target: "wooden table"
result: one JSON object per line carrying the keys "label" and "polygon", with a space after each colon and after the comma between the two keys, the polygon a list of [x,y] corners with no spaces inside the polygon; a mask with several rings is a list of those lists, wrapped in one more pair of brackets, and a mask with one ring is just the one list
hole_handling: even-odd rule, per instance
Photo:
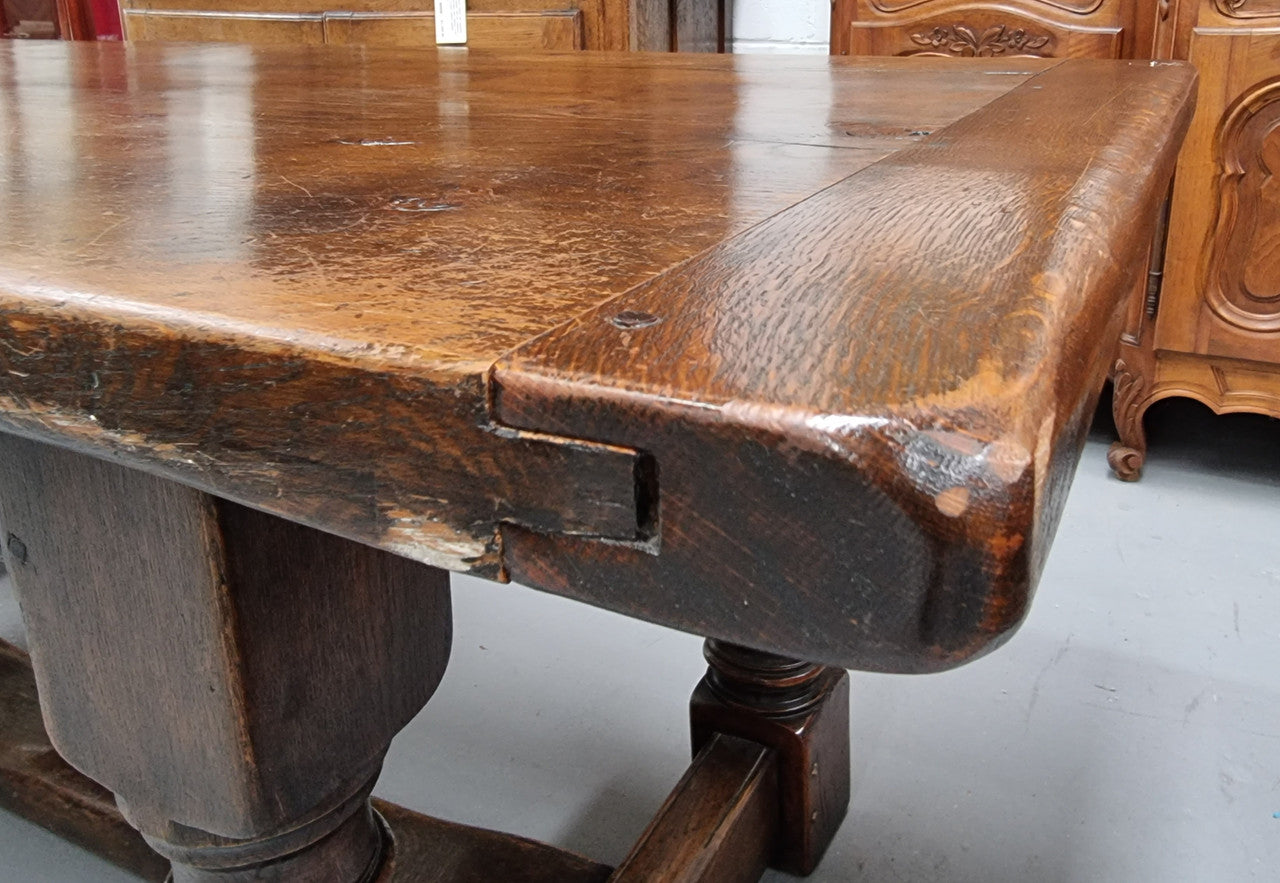
{"label": "wooden table", "polygon": [[[22,606],[46,737],[25,658],[6,650],[0,798],[16,809],[148,875],[164,866],[127,835],[108,793],[61,763],[48,747],[114,794],[128,822],[173,864],[175,880],[755,880],[765,865],[811,871],[842,818],[849,796],[847,669],[929,673],[958,665],[997,646],[1025,613],[1059,515],[1121,317],[1120,303],[1141,280],[1195,83],[1184,65],[1007,59],[962,65],[926,59],[539,56],[247,48],[238,46],[0,46],[0,521]],[[617,871],[526,841],[424,818],[366,799],[390,739],[426,702],[443,674],[450,646],[448,569],[510,580],[708,637],[708,673],[691,700],[695,762],[634,852]]]}

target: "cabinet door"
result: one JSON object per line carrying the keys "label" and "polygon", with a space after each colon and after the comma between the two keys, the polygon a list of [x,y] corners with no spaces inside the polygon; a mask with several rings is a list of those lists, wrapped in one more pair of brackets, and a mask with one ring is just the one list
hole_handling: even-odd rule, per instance
{"label": "cabinet door", "polygon": [[[469,13],[467,17],[468,45],[472,47],[511,50],[574,50],[583,48],[582,15],[574,9],[559,12],[499,13]],[[357,44],[387,47],[426,47],[435,45],[434,16],[429,12],[335,12],[324,14],[325,41],[332,44]]]}
{"label": "cabinet door", "polygon": [[[120,0],[129,40],[233,41],[259,44],[323,42],[398,47],[435,46],[432,0]],[[618,17],[618,0],[548,0],[468,0],[468,42],[471,47],[521,51],[545,49],[627,48],[626,19]]]}
{"label": "cabinet door", "polygon": [[1012,2],[975,3],[952,0],[834,0],[832,24],[832,53],[862,55],[930,55],[956,57],[1081,57],[1114,58],[1141,56],[1149,53],[1155,14],[1146,12],[1155,0],[1125,3],[1120,0],[1016,0]]}
{"label": "cabinet door", "polygon": [[123,8],[122,15],[126,38],[132,41],[168,41],[235,42],[263,45],[278,44],[319,44],[324,42],[322,14],[314,13],[203,10],[179,9],[135,9]]}
{"label": "cabinet door", "polygon": [[1272,19],[1280,19],[1280,0],[1214,0],[1216,6],[1219,13],[1230,18],[1242,21]]}
{"label": "cabinet door", "polygon": [[[1178,165],[1156,346],[1220,356],[1280,363],[1280,50],[1280,4],[1273,0],[1238,0],[1235,8],[1243,14],[1253,4],[1271,3],[1275,27],[1240,27],[1198,26],[1190,31],[1189,54],[1201,76],[1197,111]],[[1224,9],[1232,9],[1231,0],[1217,0]]]}

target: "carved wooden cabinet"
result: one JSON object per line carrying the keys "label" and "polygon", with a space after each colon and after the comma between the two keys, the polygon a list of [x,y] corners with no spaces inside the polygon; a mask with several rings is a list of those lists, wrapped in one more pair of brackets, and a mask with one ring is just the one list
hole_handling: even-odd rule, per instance
{"label": "carved wooden cabinet", "polygon": [[1084,56],[1191,60],[1200,74],[1198,108],[1180,159],[1166,219],[1166,232],[1153,247],[1146,283],[1136,288],[1117,347],[1113,369],[1114,413],[1121,440],[1112,446],[1108,459],[1120,478],[1138,479],[1147,452],[1142,417],[1153,402],[1173,395],[1194,398],[1218,412],[1253,411],[1280,417],[1280,0],[1004,0],[986,3],[951,0],[834,0],[830,46],[835,54],[932,55],[961,57]]}
{"label": "carved wooden cabinet", "polygon": [[1021,56],[1127,58],[1149,56],[1153,43],[1158,0],[1008,0],[1004,2],[975,3],[953,0],[833,0],[831,50],[837,54],[974,56],[981,57]]}
{"label": "carved wooden cabinet", "polygon": [[1108,457],[1120,478],[1137,479],[1147,450],[1141,417],[1152,402],[1175,395],[1198,399],[1218,413],[1248,411],[1280,416],[1280,177],[1280,30],[1280,0],[1204,0],[1198,5],[1174,8],[1161,34],[1160,55],[1191,59],[1200,73],[1198,108],[1180,159],[1171,204],[1163,284],[1140,312],[1132,311],[1113,373],[1116,421],[1121,438]]}
{"label": "carved wooden cabinet", "polygon": [[[397,47],[434,46],[433,0],[120,0],[128,40],[226,41],[260,44],[287,43],[359,44]],[[517,50],[573,50],[578,49],[722,51],[724,43],[724,0],[468,0],[468,45],[479,48]]]}

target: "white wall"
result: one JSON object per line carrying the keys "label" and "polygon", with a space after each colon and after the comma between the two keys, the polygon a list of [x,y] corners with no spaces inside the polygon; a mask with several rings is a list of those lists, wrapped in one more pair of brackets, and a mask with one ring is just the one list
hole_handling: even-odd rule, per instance
{"label": "white wall", "polygon": [[827,53],[829,42],[830,0],[733,0],[732,47],[735,52]]}

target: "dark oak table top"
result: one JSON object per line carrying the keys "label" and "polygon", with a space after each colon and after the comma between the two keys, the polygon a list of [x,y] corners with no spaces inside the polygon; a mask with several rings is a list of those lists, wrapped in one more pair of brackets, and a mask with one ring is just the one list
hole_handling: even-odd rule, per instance
{"label": "dark oak table top", "polygon": [[99,455],[437,566],[520,582],[683,629],[845,667],[907,672],[949,668],[995,645],[1021,618],[1045,556],[1117,329],[1121,302],[1143,274],[1155,216],[1190,112],[1195,77],[1186,66],[1132,62],[593,55],[531,56],[228,46],[0,44],[0,429]]}

